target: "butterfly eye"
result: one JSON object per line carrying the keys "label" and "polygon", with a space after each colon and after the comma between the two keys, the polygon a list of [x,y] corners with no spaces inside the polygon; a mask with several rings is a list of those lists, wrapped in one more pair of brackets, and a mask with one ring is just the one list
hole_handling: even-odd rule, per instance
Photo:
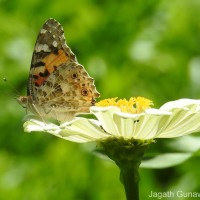
{"label": "butterfly eye", "polygon": [[87,96],[88,94],[88,90],[87,89],[83,89],[82,88],[81,93],[83,96]]}
{"label": "butterfly eye", "polygon": [[71,76],[72,79],[74,79],[78,77],[78,74],[77,73],[73,73]]}

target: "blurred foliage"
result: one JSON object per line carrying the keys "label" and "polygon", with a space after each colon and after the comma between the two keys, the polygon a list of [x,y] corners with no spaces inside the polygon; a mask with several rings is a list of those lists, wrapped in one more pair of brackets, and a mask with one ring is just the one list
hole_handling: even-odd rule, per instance
{"label": "blurred foliage", "polygon": [[[1,107],[0,116],[0,199],[7,200],[34,200],[38,199],[47,200],[63,199],[78,200],[97,200],[114,199],[121,200],[125,199],[123,188],[119,180],[119,171],[113,163],[99,159],[87,150],[88,146],[71,143],[46,134],[37,133],[31,134],[23,133],[22,121],[25,111],[15,102],[15,97],[26,93],[27,80],[31,58],[35,41],[40,28],[46,19],[52,17],[56,19],[63,25],[68,44],[77,56],[80,63],[84,65],[91,76],[95,78],[95,83],[103,98],[113,97],[128,98],[132,96],[143,96],[153,100],[156,108],[168,101],[183,98],[200,98],[200,92],[200,0],[176,0],[172,1],[162,0],[138,0],[132,1],[76,0],[72,1],[60,0],[55,1],[23,0],[0,0],[0,78],[5,77],[8,81],[0,84],[0,103]],[[140,187],[141,199],[146,199],[151,191],[167,191],[171,190],[194,191],[199,192],[200,184],[199,157],[193,157],[180,165],[165,169],[141,169],[141,182]],[[153,148],[158,152],[162,152],[163,145],[170,141],[163,139],[158,141]],[[197,137],[196,141],[200,142]]]}

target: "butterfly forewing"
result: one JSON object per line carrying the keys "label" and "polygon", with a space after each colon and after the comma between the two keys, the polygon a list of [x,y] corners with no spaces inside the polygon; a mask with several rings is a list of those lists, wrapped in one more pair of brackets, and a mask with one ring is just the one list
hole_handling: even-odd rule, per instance
{"label": "butterfly forewing", "polygon": [[29,80],[28,95],[33,93],[35,88],[36,88],[43,84],[43,83],[48,77],[51,74],[63,63],[77,62],[76,57],[69,47],[66,44],[64,33],[62,26],[55,20],[53,19],[48,19],[42,27],[38,35],[35,46],[32,58],[31,66],[30,71]]}

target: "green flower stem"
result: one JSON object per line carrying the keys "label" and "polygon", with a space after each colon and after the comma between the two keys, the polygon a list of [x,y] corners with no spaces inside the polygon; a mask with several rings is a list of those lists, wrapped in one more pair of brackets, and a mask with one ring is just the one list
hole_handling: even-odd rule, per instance
{"label": "green flower stem", "polygon": [[138,168],[135,168],[133,167],[129,169],[128,168],[126,169],[120,168],[120,178],[125,190],[126,195],[126,199],[129,200],[139,200],[139,184],[140,176],[139,178]]}
{"label": "green flower stem", "polygon": [[119,138],[118,138],[111,137],[107,139],[99,142],[101,149],[101,151],[105,154],[116,163],[120,170],[120,179],[124,187],[126,195],[126,199],[129,200],[139,200],[139,181],[140,179],[138,170],[141,163],[141,161],[145,151],[146,150],[150,143],[154,142],[154,140],[149,140],[129,139],[125,139],[121,137]]}

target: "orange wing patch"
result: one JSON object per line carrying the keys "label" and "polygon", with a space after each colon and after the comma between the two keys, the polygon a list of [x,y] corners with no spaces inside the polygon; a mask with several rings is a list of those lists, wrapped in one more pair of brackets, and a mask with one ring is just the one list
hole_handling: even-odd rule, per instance
{"label": "orange wing patch", "polygon": [[36,86],[39,86],[43,84],[52,72],[53,73],[61,64],[70,62],[70,57],[68,57],[62,49],[59,49],[57,54],[50,54],[41,60],[41,62],[45,64],[45,66],[41,66],[34,69],[34,73],[33,78],[35,79],[34,82]]}

